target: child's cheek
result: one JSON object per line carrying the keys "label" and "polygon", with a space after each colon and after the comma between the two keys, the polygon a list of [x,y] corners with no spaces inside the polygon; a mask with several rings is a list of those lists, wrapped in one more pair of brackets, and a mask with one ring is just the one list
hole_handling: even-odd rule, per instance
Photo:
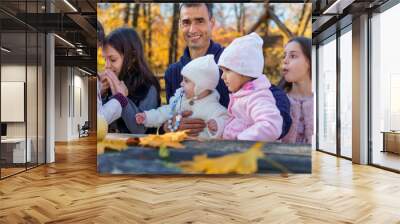
{"label": "child's cheek", "polygon": [[185,95],[187,98],[191,98],[192,92],[193,92],[191,88],[190,89],[190,85],[185,85],[184,88]]}
{"label": "child's cheek", "polygon": [[231,87],[233,92],[235,92],[240,88],[238,80],[232,80]]}

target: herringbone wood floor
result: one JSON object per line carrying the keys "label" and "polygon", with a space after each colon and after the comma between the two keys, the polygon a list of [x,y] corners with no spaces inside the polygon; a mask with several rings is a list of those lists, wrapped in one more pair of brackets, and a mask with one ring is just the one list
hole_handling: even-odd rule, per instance
{"label": "herringbone wood floor", "polygon": [[56,151],[56,163],[40,167],[7,179],[0,181],[0,223],[173,223],[324,223],[400,223],[400,175],[368,166],[351,165],[351,162],[318,152],[313,152],[313,175],[293,175],[286,178],[277,175],[241,177],[236,176],[222,177],[192,177],[98,176],[96,172],[96,151],[94,138],[86,138],[81,141],[68,144],[58,144]]}

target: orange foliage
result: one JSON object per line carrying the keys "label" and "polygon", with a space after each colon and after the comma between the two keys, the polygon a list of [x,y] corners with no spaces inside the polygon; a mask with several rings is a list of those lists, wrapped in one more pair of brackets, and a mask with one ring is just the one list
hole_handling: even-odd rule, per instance
{"label": "orange foliage", "polygon": [[[161,4],[157,3],[151,3],[151,12],[152,22],[150,26],[152,34],[151,47],[146,39],[149,30],[148,17],[145,17],[142,8],[144,4],[141,3],[136,30],[141,36],[145,51],[146,58],[151,53],[151,58],[147,58],[152,71],[158,76],[162,76],[168,66],[168,61],[172,21],[172,7],[170,7],[171,11],[167,13],[162,10]],[[103,24],[106,34],[119,27],[132,27],[132,23],[133,3],[99,3],[97,12],[99,21]],[[268,27],[268,36],[281,36],[280,41],[271,46],[266,46],[264,50],[265,62],[266,63],[264,72],[275,85],[280,79],[280,72],[283,55],[284,44],[289,40],[275,24],[270,20]],[[217,23],[212,33],[212,40],[226,47],[233,39],[242,35],[237,29],[235,19],[231,20],[225,20],[227,16],[235,17],[234,13],[230,14],[222,10],[228,10],[227,4],[221,7],[214,7],[214,14],[216,17],[220,16],[221,23]],[[289,15],[282,21],[292,33],[296,33],[299,27],[304,27],[304,24],[299,24],[299,19],[301,12],[302,4],[286,4],[281,6]],[[258,10],[256,14],[254,9],[263,9],[263,3],[246,3],[247,10],[246,15],[247,20],[244,25],[245,30],[250,28],[261,15],[264,11]],[[178,59],[182,55],[185,45],[181,32],[179,32],[178,39]],[[101,55],[101,50],[98,53],[98,70],[101,71],[104,66],[104,60]],[[311,22],[309,22],[303,35],[311,38]],[[266,27],[264,23],[255,31],[264,37]],[[129,4],[131,4],[130,15],[126,24],[124,22],[124,18]],[[311,4],[306,4],[307,9],[305,15],[311,12]],[[172,3],[162,3],[166,6]]]}

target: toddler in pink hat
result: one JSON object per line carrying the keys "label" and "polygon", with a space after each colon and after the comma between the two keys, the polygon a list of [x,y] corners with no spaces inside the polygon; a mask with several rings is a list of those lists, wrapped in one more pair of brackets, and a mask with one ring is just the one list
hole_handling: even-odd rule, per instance
{"label": "toddler in pink hat", "polygon": [[230,99],[228,107],[228,112],[229,118],[224,128],[223,135],[224,139],[266,141],[274,141],[278,139],[282,131],[282,124],[283,120],[278,109],[274,98],[270,89],[271,84],[267,78],[263,73],[264,63],[264,59],[262,47],[264,41],[255,33],[250,34],[236,39],[222,52],[218,64],[223,71],[222,77],[230,92]]}

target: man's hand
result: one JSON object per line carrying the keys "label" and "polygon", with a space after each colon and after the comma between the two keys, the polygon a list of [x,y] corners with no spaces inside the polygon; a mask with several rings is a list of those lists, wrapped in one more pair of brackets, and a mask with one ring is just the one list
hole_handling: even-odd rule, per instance
{"label": "man's hand", "polygon": [[[198,119],[188,118],[193,113],[190,111],[185,111],[182,113],[182,117],[179,128],[177,129],[180,131],[184,130],[188,130],[188,135],[191,136],[198,136],[199,133],[206,127],[206,123],[202,119]],[[168,124],[166,121],[163,126],[163,127],[166,133],[172,131],[168,129]],[[172,123],[175,124],[175,116]]]}
{"label": "man's hand", "polygon": [[101,83],[101,88],[100,92],[103,96],[110,87],[109,81],[106,77],[106,72],[103,72],[98,74],[99,75],[99,79]]}

